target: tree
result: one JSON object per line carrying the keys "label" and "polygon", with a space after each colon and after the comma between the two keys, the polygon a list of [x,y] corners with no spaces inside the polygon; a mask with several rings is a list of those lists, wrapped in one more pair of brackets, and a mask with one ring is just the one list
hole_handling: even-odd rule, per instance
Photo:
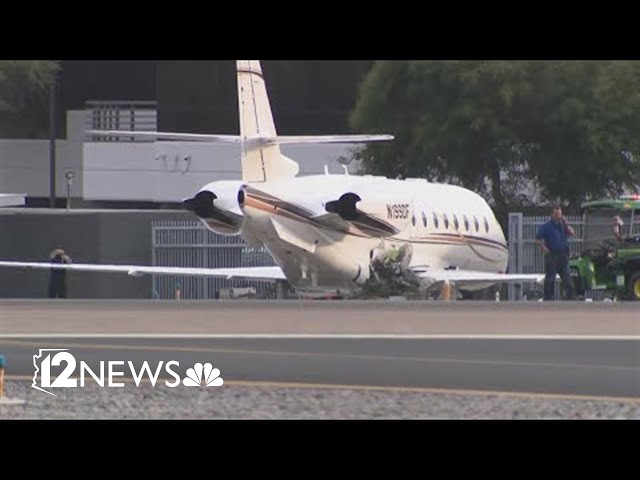
{"label": "tree", "polygon": [[0,111],[20,111],[26,107],[38,96],[45,92],[59,68],[59,61],[10,61],[4,60],[0,62]]}
{"label": "tree", "polygon": [[47,90],[54,75],[59,69],[59,61],[0,61],[0,136],[4,138],[43,138],[47,136],[49,112]]}
{"label": "tree", "polygon": [[529,105],[530,114],[523,122],[523,129],[540,147],[532,153],[531,164],[545,197],[576,204],[586,199],[619,195],[625,189],[638,190],[640,180],[640,62],[607,61],[603,62],[551,62],[533,66],[532,77],[540,91]]}
{"label": "tree", "polygon": [[484,195],[503,218],[509,209],[548,200],[577,203],[589,197],[617,192],[638,182],[639,173],[640,90],[640,62],[385,61],[375,63],[360,88],[358,102],[351,116],[351,124],[357,131],[395,134],[396,140],[390,144],[369,146],[358,154],[367,172],[389,176],[417,176],[464,185]]}

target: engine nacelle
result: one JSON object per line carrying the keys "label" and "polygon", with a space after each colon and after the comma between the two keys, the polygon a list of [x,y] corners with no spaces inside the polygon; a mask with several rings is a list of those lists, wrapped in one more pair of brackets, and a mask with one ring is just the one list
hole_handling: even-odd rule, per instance
{"label": "engine nacelle", "polygon": [[240,208],[239,201],[239,195],[243,194],[243,190],[244,183],[239,181],[217,181],[206,186],[192,198],[187,199],[182,202],[185,208],[194,213],[205,225],[209,229],[219,234],[232,236],[240,234],[244,221],[244,217]]}
{"label": "engine nacelle", "polygon": [[393,236],[405,228],[411,220],[413,209],[410,201],[400,201],[396,199],[389,199],[381,198],[373,200],[364,200],[357,194],[350,192],[344,194],[337,200],[327,202],[325,208],[326,212],[337,214],[344,220],[350,222],[364,232],[372,236],[381,237]]}

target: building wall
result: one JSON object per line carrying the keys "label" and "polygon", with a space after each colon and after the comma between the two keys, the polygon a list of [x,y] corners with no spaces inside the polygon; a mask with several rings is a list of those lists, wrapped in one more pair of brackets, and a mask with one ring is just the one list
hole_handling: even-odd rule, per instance
{"label": "building wall", "polygon": [[[30,197],[48,197],[50,193],[49,178],[49,140],[16,140],[6,139],[0,141],[0,193],[19,193],[26,194]],[[65,197],[67,188],[65,172],[73,171],[75,175],[70,195],[75,198],[82,197],[83,186],[82,163],[82,142],[59,140],[56,143],[56,192],[58,197]]]}
{"label": "building wall", "polygon": [[[223,144],[216,145],[192,142],[163,142],[151,143],[108,142],[104,143],[84,143],[83,154],[84,199],[89,200],[114,200],[176,202],[191,196],[208,183],[219,180],[237,180],[242,178],[239,146]],[[283,147],[282,153],[300,163],[300,175],[322,174],[326,164],[332,173],[344,172],[337,160],[341,157],[349,157],[353,145],[301,145]]]}
{"label": "building wall", "polygon": [[[151,221],[159,220],[186,220],[194,218],[188,212],[165,211],[84,210],[73,211],[41,209],[0,209],[0,258],[4,260],[45,262],[49,260],[49,253],[58,246],[63,247],[75,263],[99,263],[152,265]],[[122,274],[112,274],[81,272],[67,272],[69,298],[151,298],[152,277],[133,278]],[[49,272],[45,270],[24,270],[0,268],[0,298],[46,298]]]}
{"label": "building wall", "polygon": [[[89,111],[68,111],[67,116],[67,140],[56,140],[56,193],[58,198],[65,198],[67,194],[66,172],[74,172],[74,177],[71,189],[71,197],[92,201],[119,201],[178,202],[200,190],[204,185],[217,180],[238,180],[242,178],[239,146],[231,144],[210,144],[194,142],[149,142],[113,141],[85,142]],[[18,193],[37,198],[49,198],[49,140],[0,139],[0,193]],[[282,148],[283,154],[299,162],[301,175],[322,174],[326,165],[333,174],[344,171],[338,160],[351,157],[354,145],[289,145]],[[121,123],[120,128],[129,128]]]}
{"label": "building wall", "polygon": [[[0,193],[15,193],[26,194],[30,197],[48,197],[50,193],[49,179],[50,165],[49,140],[0,139]],[[83,192],[82,149],[84,138],[85,111],[68,111],[67,116],[67,131],[70,137],[65,140],[56,140],[56,193],[58,197],[65,198],[67,193],[67,181],[64,173],[71,171],[75,173],[71,190],[72,198],[82,198]]]}

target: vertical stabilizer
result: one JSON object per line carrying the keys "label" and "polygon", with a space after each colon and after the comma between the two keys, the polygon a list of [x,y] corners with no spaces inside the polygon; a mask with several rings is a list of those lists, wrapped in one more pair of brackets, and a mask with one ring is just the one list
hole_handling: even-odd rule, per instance
{"label": "vertical stabilizer", "polygon": [[299,170],[297,163],[281,154],[280,147],[276,144],[266,145],[258,140],[262,138],[275,138],[277,135],[264,79],[259,60],[237,60],[237,67],[240,132],[242,139],[242,162],[243,182],[260,182],[281,180],[295,177]]}

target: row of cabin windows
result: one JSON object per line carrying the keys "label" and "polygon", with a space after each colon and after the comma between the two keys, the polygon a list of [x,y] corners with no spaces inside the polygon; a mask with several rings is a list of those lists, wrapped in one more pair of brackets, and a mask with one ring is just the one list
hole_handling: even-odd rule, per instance
{"label": "row of cabin windows", "polygon": [[[469,232],[471,229],[471,223],[467,216],[463,214],[463,224],[465,231]],[[453,214],[452,217],[452,224],[456,231],[460,230],[460,223],[457,215]],[[434,211],[432,215],[434,228],[439,230],[440,220],[437,214]],[[448,230],[451,224],[447,215],[448,214],[442,214],[442,221],[444,228]],[[473,226],[476,232],[480,232],[480,223],[477,217],[474,214],[473,219]],[[485,232],[488,233],[490,229],[490,224],[486,217],[483,217],[483,221]],[[428,221],[426,213],[422,211],[422,221],[424,228],[428,228]],[[412,223],[415,228],[417,222],[415,215],[412,218]]]}

